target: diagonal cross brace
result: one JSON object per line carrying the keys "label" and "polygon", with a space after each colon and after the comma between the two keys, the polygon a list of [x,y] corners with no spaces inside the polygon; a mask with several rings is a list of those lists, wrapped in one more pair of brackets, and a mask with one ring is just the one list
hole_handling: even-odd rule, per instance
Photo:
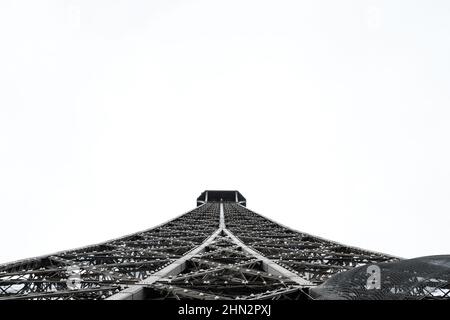
{"label": "diagonal cross brace", "polygon": [[225,221],[223,203],[220,203],[220,217],[219,228],[208,238],[200,245],[187,253],[164,268],[152,275],[134,285],[132,285],[125,289],[107,298],[107,300],[140,300],[144,299],[144,292],[145,288],[166,277],[176,275],[185,270],[187,261],[193,258],[200,253],[204,251],[205,248],[211,244],[219,234],[224,233],[238,246],[242,248],[242,250],[262,262],[263,267],[266,272],[289,280],[297,284],[302,287],[314,286],[311,282],[305,279],[277,264],[273,261],[265,257],[246,245],[241,241],[230,231],[226,228]]}

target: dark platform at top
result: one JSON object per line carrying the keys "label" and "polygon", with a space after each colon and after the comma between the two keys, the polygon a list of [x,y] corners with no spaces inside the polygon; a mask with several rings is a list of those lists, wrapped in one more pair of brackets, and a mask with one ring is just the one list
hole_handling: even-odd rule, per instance
{"label": "dark platform at top", "polygon": [[222,201],[231,202],[236,202],[246,207],[246,200],[239,191],[235,190],[205,190],[197,199],[197,206],[207,202],[218,202]]}

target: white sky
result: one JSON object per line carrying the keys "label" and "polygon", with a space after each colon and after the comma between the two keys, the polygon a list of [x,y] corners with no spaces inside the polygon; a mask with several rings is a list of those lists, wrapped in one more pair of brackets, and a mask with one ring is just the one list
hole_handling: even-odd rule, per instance
{"label": "white sky", "polygon": [[155,226],[194,207],[196,197],[205,189],[239,189],[247,199],[249,208],[293,228],[344,243],[405,257],[450,253],[448,230],[450,223],[450,1],[438,1],[167,1],[43,1],[0,1],[0,263],[99,242]]}

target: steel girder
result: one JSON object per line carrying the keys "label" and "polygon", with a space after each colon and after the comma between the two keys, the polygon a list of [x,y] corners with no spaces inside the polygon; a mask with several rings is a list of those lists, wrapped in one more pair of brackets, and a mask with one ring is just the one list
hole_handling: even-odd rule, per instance
{"label": "steel girder", "polygon": [[[56,254],[0,265],[0,299],[163,299],[309,299],[308,289],[323,282],[335,274],[364,264],[397,260],[397,258],[383,254],[346,246],[301,232],[293,231],[255,213],[237,202],[216,202],[206,202],[195,209],[158,227],[100,244],[79,249],[60,252]],[[79,283],[75,288],[70,285],[69,271],[72,266],[79,268]]]}
{"label": "steel girder", "polygon": [[[73,250],[65,251],[52,255],[28,259],[6,264],[0,266],[0,300],[5,299],[104,299],[122,290],[131,284],[137,283],[162,269],[184,255],[187,252],[197,247],[217,229],[219,224],[219,209],[217,204],[207,203],[161,226],[100,244]],[[79,268],[81,280],[74,290],[68,282],[70,269],[73,265]]]}

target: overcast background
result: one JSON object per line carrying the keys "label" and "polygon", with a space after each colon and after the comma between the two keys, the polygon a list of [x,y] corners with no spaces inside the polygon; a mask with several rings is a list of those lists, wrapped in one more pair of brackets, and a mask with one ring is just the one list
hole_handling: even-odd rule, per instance
{"label": "overcast background", "polygon": [[406,257],[450,253],[449,229],[450,223],[450,1],[231,1],[112,1],[37,1],[1,0],[0,11],[0,263],[100,242],[155,226],[195,207],[196,197],[205,189],[238,189],[247,199],[249,208],[293,228],[347,244]]}

